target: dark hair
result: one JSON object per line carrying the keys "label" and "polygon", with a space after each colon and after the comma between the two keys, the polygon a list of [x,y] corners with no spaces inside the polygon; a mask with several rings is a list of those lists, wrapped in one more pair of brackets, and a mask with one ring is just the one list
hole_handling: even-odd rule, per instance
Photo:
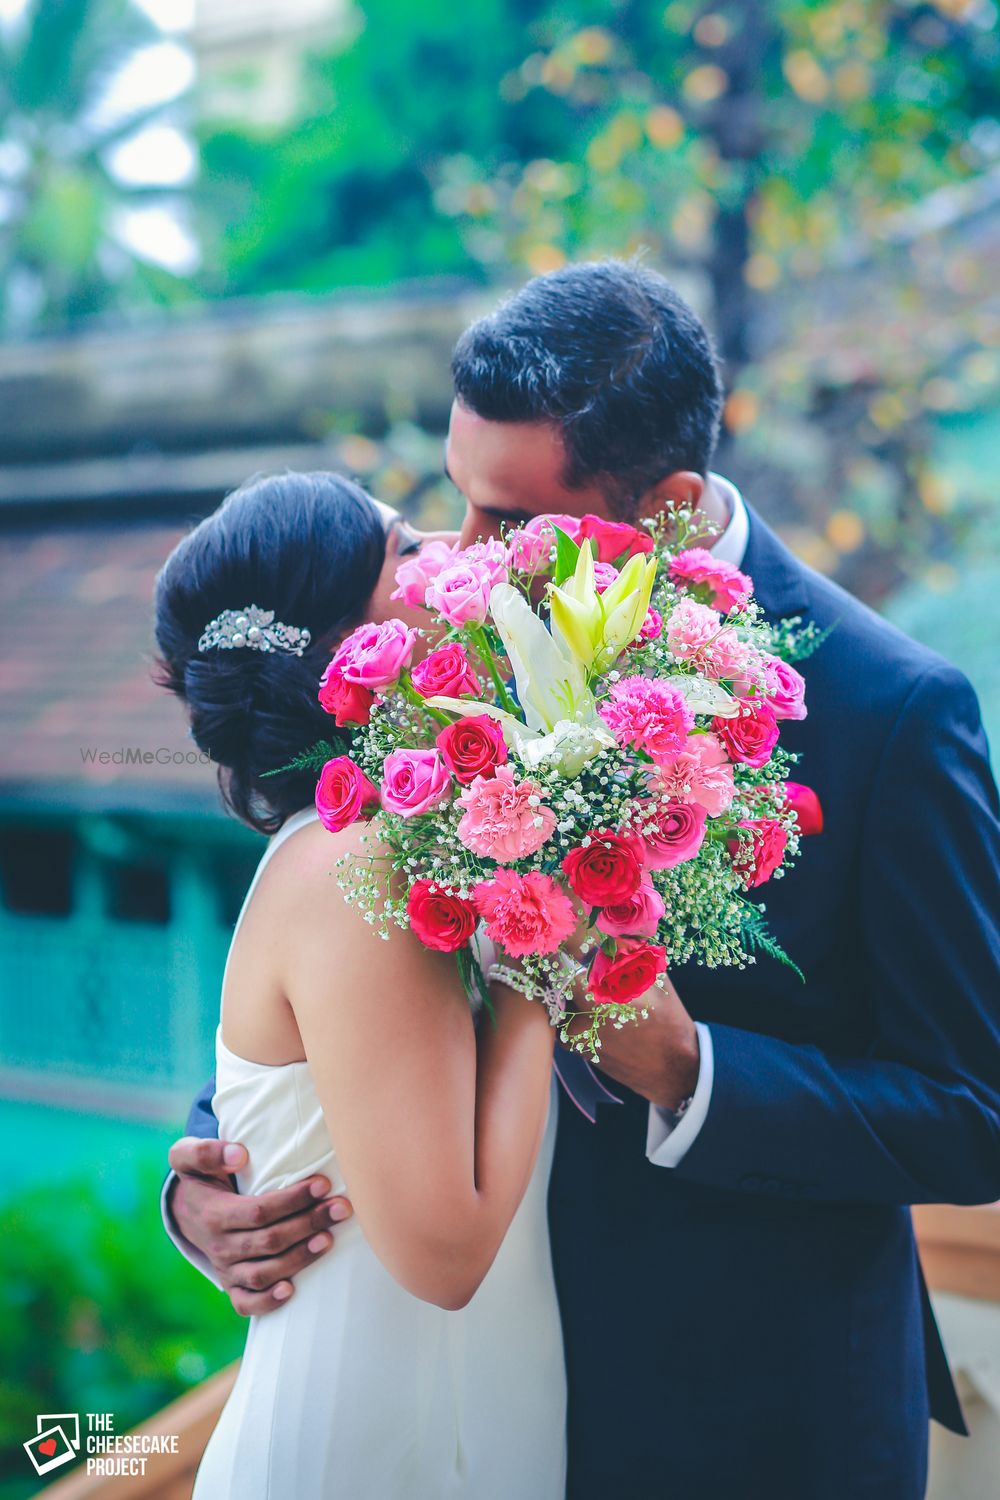
{"label": "dark hair", "polygon": [[710,338],[699,318],[662,275],[635,261],[610,260],[569,266],[533,279],[494,312],[473,324],[458,340],[451,363],[456,395],[462,404],[484,419],[502,422],[554,422],[561,426],[567,455],[565,482],[572,489],[597,481],[615,512],[631,517],[641,495],[665,476],[683,469],[706,473],[717,441],[722,397],[719,374]]}
{"label": "dark hair", "polygon": [[[343,739],[317,700],[318,684],[338,635],[358,621],[376,585],[385,555],[385,530],[377,507],[359,486],[335,474],[315,473],[256,478],[229,496],[220,507],[179,542],[156,579],[155,632],[159,650],[157,681],[186,702],[195,743],[219,765],[219,784],[228,807],[240,818],[263,833],[273,833],[288,816],[313,801],[316,778],[313,772],[293,772],[263,779],[263,773],[280,767],[319,739]],[[245,648],[198,650],[198,641],[209,622],[223,612],[251,605],[274,611],[275,621],[311,631],[311,642],[302,655]]]}

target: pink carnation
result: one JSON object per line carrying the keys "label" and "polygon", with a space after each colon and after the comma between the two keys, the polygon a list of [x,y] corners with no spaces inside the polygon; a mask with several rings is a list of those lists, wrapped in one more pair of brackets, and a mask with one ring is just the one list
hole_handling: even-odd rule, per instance
{"label": "pink carnation", "polygon": [[347,683],[353,683],[372,691],[393,685],[411,658],[417,633],[398,619],[392,618],[379,624],[369,623],[361,625],[344,640],[333,656],[330,669],[332,675],[339,674]]}
{"label": "pink carnation", "polygon": [[767,655],[764,660],[770,674],[770,680],[765,690],[775,716],[779,720],[800,720],[806,717],[805,693],[806,687],[804,678],[793,666],[776,656]]}
{"label": "pink carnation", "polygon": [[630,898],[601,909],[595,924],[601,932],[616,937],[653,937],[665,912],[663,900],[655,888],[648,874],[644,874],[639,888]]}
{"label": "pink carnation", "polygon": [[656,785],[660,793],[682,802],[694,802],[702,806],[710,817],[717,817],[727,810],[733,802],[735,794],[733,769],[721,740],[715,733],[690,734],[683,750],[676,758],[659,766]]}
{"label": "pink carnation", "polygon": [[457,800],[465,810],[458,826],[458,835],[464,845],[475,853],[499,861],[515,861],[536,852],[554,831],[556,820],[553,810],[540,801],[541,789],[529,780],[517,781],[513,768],[502,763],[489,778],[478,776]]}
{"label": "pink carnation", "polygon": [[477,910],[486,921],[488,936],[513,957],[556,952],[575,929],[578,918],[572,903],[564,891],[550,875],[537,872],[521,874],[507,868],[498,868],[491,879],[475,886],[474,897]]}
{"label": "pink carnation", "polygon": [[715,558],[706,548],[690,548],[675,556],[670,565],[670,576],[674,581],[694,588],[705,594],[710,605],[725,614],[747,602],[752,592],[752,580],[732,564]]}
{"label": "pink carnation", "polygon": [[394,601],[400,601],[411,607],[424,605],[429,584],[454,558],[457,548],[441,540],[432,540],[424,543],[416,554],[407,557],[398,565],[395,575],[397,587],[390,597]]}
{"label": "pink carnation", "polygon": [[482,560],[466,562],[456,560],[446,567],[429,583],[425,600],[429,609],[437,611],[450,625],[481,624],[487,619],[490,594],[495,581],[494,571],[489,562]]}
{"label": "pink carnation", "polygon": [[655,760],[668,759],[680,753],[695,722],[694,715],[682,693],[657,681],[633,675],[613,684],[607,698],[599,704],[599,714],[620,744],[631,744],[643,749]]}
{"label": "pink carnation", "polygon": [[670,615],[666,629],[667,642],[673,655],[680,660],[689,660],[704,654],[719,634],[722,627],[720,617],[716,611],[686,596],[678,600]]}

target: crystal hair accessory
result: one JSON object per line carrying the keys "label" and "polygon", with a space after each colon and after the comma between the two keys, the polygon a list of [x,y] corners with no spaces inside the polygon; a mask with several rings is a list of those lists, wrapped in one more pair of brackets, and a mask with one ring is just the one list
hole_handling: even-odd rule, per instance
{"label": "crystal hair accessory", "polygon": [[225,649],[247,648],[264,652],[281,651],[301,657],[311,641],[311,633],[308,629],[289,626],[274,620],[274,611],[262,610],[254,604],[239,610],[224,610],[206,626],[198,642],[198,652],[204,652],[212,648]]}

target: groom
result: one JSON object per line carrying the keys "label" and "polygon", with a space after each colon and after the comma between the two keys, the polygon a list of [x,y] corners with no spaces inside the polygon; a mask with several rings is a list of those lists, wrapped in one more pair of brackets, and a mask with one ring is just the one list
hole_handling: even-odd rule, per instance
{"label": "groom", "polygon": [[[925,1492],[928,1415],[959,1432],[964,1426],[922,1279],[906,1204],[925,1201],[976,1203],[1000,1198],[1000,821],[977,702],[965,677],[794,558],[727,480],[709,471],[720,416],[720,380],[700,321],[657,273],[636,264],[580,264],[539,278],[461,337],[453,361],[456,395],[447,450],[448,471],[468,503],[463,542],[549,510],[630,520],[692,502],[721,530],[713,551],[751,574],[768,618],[799,616],[831,634],[804,665],[809,717],[783,726],[783,743],[803,757],[796,773],[820,794],[826,831],[806,841],[795,874],[763,892],[774,934],[805,971],[806,983],[764,956],[748,971],[676,968],[645,1025],[607,1032],[601,1061],[624,1103],[602,1107],[592,1125],[563,1098],[549,1209],[569,1375],[569,1500],[916,1500]],[[232,1194],[228,1174],[244,1160],[243,1148],[190,1138],[173,1147],[165,1203],[188,1253],[214,1274],[241,1311],[267,1311],[293,1292],[294,1272],[330,1248],[331,1218],[350,1212],[321,1179],[254,1200]],[[210,1087],[192,1112],[191,1134],[214,1137]]]}

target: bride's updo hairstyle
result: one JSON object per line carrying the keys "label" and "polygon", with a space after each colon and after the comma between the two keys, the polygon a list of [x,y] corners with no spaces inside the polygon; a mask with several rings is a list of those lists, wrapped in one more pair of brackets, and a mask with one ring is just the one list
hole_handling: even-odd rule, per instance
{"label": "bride's updo hairstyle", "polygon": [[[219,765],[219,785],[226,804],[242,820],[263,833],[272,834],[289,815],[313,802],[316,779],[314,772],[292,772],[265,778],[263,773],[282,766],[321,738],[336,743],[344,737],[317,701],[319,681],[338,639],[360,621],[378,580],[385,556],[384,522],[372,499],[357,485],[333,473],[291,474],[254,479],[235,492],[179,542],[156,579],[155,631],[159,652],[156,680],[186,703],[194,742]],[[239,612],[250,606],[273,612],[274,622],[309,632],[309,643],[300,656],[288,651],[198,645],[207,627],[226,611]]]}

